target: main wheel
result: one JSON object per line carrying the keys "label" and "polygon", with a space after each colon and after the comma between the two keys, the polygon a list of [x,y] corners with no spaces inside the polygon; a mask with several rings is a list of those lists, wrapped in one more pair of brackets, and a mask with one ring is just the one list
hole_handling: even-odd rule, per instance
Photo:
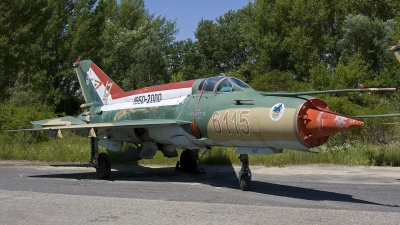
{"label": "main wheel", "polygon": [[248,174],[244,174],[241,176],[240,183],[240,187],[242,191],[249,191],[250,189],[251,178]]}
{"label": "main wheel", "polygon": [[109,158],[109,156],[105,153],[100,153],[98,159],[98,168],[96,168],[96,170],[98,178],[103,179],[108,179],[110,175],[111,171],[111,164]]}
{"label": "main wheel", "polygon": [[180,167],[183,172],[192,172],[196,171],[197,168],[196,163],[196,156],[194,152],[190,150],[186,150],[182,152],[180,158]]}

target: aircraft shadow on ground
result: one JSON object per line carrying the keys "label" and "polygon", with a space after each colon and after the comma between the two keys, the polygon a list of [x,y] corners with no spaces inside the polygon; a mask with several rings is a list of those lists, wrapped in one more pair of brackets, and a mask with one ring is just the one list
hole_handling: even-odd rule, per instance
{"label": "aircraft shadow on ground", "polygon": [[285,197],[299,199],[314,201],[328,201],[345,202],[363,204],[375,205],[380,206],[399,207],[399,205],[389,205],[372,202],[354,198],[351,195],[319,190],[309,188],[305,188],[285,185],[271,183],[265,182],[252,181],[252,191],[264,194]]}
{"label": "aircraft shadow on ground", "polygon": [[[215,187],[234,189],[239,191],[239,184],[236,170],[231,166],[206,166],[207,173],[203,174],[187,173],[176,171],[174,167],[169,166],[153,168],[138,165],[130,166],[123,166],[115,165],[108,181],[136,181],[190,183],[197,183],[206,184]],[[351,195],[300,187],[257,181],[253,179],[251,186],[251,192],[262,194],[314,201],[333,201],[382,206],[399,207],[398,205],[386,205],[354,198]],[[98,180],[98,179],[93,167],[93,172],[61,173],[57,174],[35,175],[29,177],[38,178],[53,178],[64,179],[87,180]],[[56,167],[87,167],[87,164],[78,165],[74,164],[71,165],[52,165]]]}
{"label": "aircraft shadow on ground", "polygon": [[64,167],[69,167],[74,168],[72,167],[86,168],[91,167],[87,165],[89,164],[55,164],[50,166],[55,167],[61,167],[59,168]]}
{"label": "aircraft shadow on ground", "polygon": [[[207,172],[203,174],[191,173],[187,173],[175,170],[174,166],[155,167],[157,168],[135,165],[130,165],[126,166],[122,165],[113,165],[111,175],[107,181],[133,181],[166,182],[171,182],[198,183],[207,184],[216,187],[235,189],[239,189],[239,185],[237,176],[233,166],[205,166]],[[69,171],[65,173],[51,174],[29,176],[35,178],[53,178],[64,179],[87,180],[99,180],[94,168],[89,167],[93,172],[83,172]],[[88,164],[73,164],[69,165],[61,164],[59,165],[51,165],[55,167],[88,168]]]}

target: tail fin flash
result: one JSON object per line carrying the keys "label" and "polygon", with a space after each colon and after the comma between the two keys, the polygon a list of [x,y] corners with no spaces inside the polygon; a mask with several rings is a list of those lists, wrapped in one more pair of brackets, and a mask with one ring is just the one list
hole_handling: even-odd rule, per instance
{"label": "tail fin flash", "polygon": [[117,95],[124,92],[113,80],[109,77],[94,63],[90,60],[84,60],[82,61],[78,58],[76,62],[73,65],[81,87],[82,93],[84,97],[86,103],[81,106],[83,108],[87,108],[93,106],[99,106],[106,105]]}
{"label": "tail fin flash", "polygon": [[400,63],[400,39],[397,44],[394,46],[390,47],[389,51],[390,50],[393,51],[396,57],[399,61]]}

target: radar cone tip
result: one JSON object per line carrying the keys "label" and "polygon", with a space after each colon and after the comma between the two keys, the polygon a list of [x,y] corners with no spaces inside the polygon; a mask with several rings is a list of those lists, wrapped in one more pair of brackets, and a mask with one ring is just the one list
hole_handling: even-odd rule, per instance
{"label": "radar cone tip", "polygon": [[298,134],[304,145],[308,147],[316,147],[321,145],[327,142],[330,136],[337,133],[344,132],[354,129],[362,127],[364,124],[364,122],[351,118],[341,115],[330,110],[327,104],[323,101],[319,99],[312,99],[305,102],[300,108],[297,119],[297,124]]}
{"label": "radar cone tip", "polygon": [[308,133],[313,133],[313,137],[318,137],[329,136],[336,133],[343,132],[361,127],[364,123],[360,121],[340,115],[330,111],[310,109],[308,113],[309,113],[309,118],[310,120],[306,127]]}

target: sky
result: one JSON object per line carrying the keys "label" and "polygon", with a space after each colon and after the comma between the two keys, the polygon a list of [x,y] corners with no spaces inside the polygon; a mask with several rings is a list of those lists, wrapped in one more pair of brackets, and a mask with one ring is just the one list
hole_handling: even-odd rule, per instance
{"label": "sky", "polygon": [[237,10],[245,6],[250,0],[145,0],[145,7],[151,14],[165,16],[166,20],[176,21],[176,26],[179,30],[176,36],[176,40],[184,40],[188,38],[195,39],[194,33],[197,27],[198,23],[202,18],[208,20],[214,20],[218,17],[221,16],[230,10]]}

